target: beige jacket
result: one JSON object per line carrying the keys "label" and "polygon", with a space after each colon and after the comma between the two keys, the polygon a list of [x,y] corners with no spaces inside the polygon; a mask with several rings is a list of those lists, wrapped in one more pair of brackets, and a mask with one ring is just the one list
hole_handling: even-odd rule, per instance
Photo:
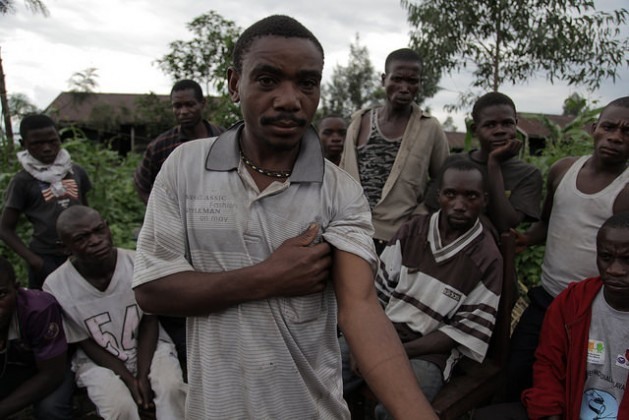
{"label": "beige jacket", "polygon": [[[449,154],[449,148],[446,137],[439,122],[435,118],[423,113],[417,105],[413,104],[411,117],[403,135],[399,150],[391,171],[383,187],[381,198],[372,211],[372,217],[375,230],[374,239],[388,241],[405,221],[411,216],[422,211],[419,207],[424,198],[424,193],[429,179],[436,177],[443,163]],[[360,178],[356,150],[356,145],[363,115],[372,108],[366,108],[353,114],[347,133],[340,166],[360,183]]]}

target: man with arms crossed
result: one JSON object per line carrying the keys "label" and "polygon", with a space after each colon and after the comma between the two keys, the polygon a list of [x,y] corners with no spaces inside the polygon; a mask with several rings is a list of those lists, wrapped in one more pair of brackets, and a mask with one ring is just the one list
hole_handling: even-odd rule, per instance
{"label": "man with arms crossed", "polygon": [[240,102],[244,121],[217,138],[196,141],[177,148],[164,165],[154,186],[138,245],[134,283],[138,303],[149,312],[188,316],[188,361],[190,390],[185,417],[193,419],[255,418],[350,418],[342,395],[341,365],[336,330],[338,321],[371,388],[397,418],[436,418],[418,387],[394,329],[379,306],[372,281],[376,258],[372,243],[369,210],[360,186],[332,163],[324,160],[316,132],[309,127],[319,101],[324,51],[312,33],[291,17],[274,15],[257,22],[243,32],[233,50],[233,65],[228,72],[228,87],[233,101]]}

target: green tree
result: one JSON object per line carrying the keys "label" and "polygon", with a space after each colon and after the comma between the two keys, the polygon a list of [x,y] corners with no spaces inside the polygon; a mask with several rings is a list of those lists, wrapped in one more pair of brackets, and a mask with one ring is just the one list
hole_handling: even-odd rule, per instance
{"label": "green tree", "polygon": [[[590,89],[596,89],[604,79],[617,77],[620,68],[629,65],[629,39],[622,37],[620,28],[626,23],[629,13],[624,7],[610,12],[596,10],[593,0],[524,0],[514,3],[507,0],[463,0],[454,2],[450,0],[400,0],[407,13],[407,20],[415,29],[411,35],[411,44],[423,55],[428,67],[439,73],[445,72],[449,73],[468,68],[472,69],[474,79],[472,83],[473,88],[497,90],[504,82],[521,83],[542,72],[552,82],[560,79],[571,85],[583,85]],[[462,96],[459,106],[468,105]]]}
{"label": "green tree", "polygon": [[[229,126],[241,118],[239,107],[232,102],[228,95],[226,81],[227,69],[231,62],[231,51],[242,30],[232,21],[224,18],[215,11],[211,11],[195,18],[186,25],[188,29],[194,35],[191,41],[176,40],[170,43],[170,52],[155,61],[161,70],[175,81],[185,78],[195,80],[205,87],[208,98],[208,109],[210,119],[220,125]],[[213,89],[219,93],[218,97],[210,97],[209,93]]]}
{"label": "green tree", "polygon": [[366,46],[361,46],[359,35],[356,34],[354,42],[350,44],[350,52],[346,66],[336,65],[333,72],[331,81],[324,85],[322,99],[324,113],[328,114],[332,113],[344,116],[348,116],[355,111],[374,101],[374,95],[378,86],[378,77],[369,57],[369,52]]}
{"label": "green tree", "polygon": [[94,91],[98,86],[97,77],[98,79],[97,69],[92,66],[81,71],[75,72],[67,81],[74,105],[79,105],[87,99]]}
{"label": "green tree", "polygon": [[8,96],[8,102],[12,117],[22,118],[25,115],[31,113],[39,112],[39,110],[30,100],[27,95],[20,93],[16,93]]}
{"label": "green tree", "polygon": [[170,52],[155,61],[161,70],[171,77],[174,81],[185,78],[193,79],[205,86],[207,93],[212,87],[222,94],[226,94],[226,73],[231,60],[231,52],[241,30],[233,21],[224,18],[215,11],[210,11],[195,18],[185,26],[193,35],[193,39],[188,41],[178,40],[169,43]]}
{"label": "green tree", "polygon": [[575,92],[565,99],[563,103],[563,115],[568,116],[576,116],[587,108],[587,99],[579,94]]}
{"label": "green tree", "polygon": [[161,98],[151,91],[149,94],[143,95],[136,100],[136,105],[134,119],[137,124],[144,124],[146,128],[145,136],[147,141],[153,139],[166,130],[176,125],[176,121],[172,111],[170,102]]}

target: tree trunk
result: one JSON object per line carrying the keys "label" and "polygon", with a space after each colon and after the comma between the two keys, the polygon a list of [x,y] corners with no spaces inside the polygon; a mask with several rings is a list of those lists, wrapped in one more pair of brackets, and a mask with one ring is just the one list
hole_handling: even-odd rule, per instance
{"label": "tree trunk", "polygon": [[5,157],[5,164],[7,164],[13,156],[14,149],[12,125],[11,124],[11,117],[8,102],[5,81],[5,77],[2,64],[2,59],[0,53],[0,103],[5,126],[6,143],[5,148],[6,153],[4,153]]}

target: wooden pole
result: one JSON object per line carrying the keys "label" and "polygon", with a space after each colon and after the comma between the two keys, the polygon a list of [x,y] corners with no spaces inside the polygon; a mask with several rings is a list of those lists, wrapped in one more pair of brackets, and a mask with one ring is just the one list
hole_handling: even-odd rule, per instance
{"label": "wooden pole", "polygon": [[[14,151],[14,141],[12,128],[10,111],[8,103],[4,72],[3,69],[1,54],[0,53],[0,104],[2,108],[2,113],[4,121],[6,141],[5,150],[5,163],[7,164],[12,159]],[[0,52],[1,53],[1,47]]]}

